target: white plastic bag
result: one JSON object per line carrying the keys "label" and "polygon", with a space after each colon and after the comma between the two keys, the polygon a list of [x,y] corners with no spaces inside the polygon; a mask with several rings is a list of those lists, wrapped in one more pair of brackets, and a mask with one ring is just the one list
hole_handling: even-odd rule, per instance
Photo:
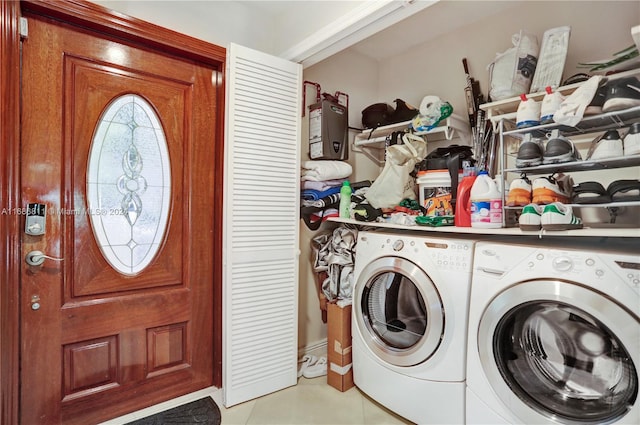
{"label": "white plastic bag", "polygon": [[404,199],[416,199],[415,186],[415,180],[410,174],[413,170],[416,163],[420,161],[425,157],[427,150],[427,144],[425,140],[420,137],[408,133],[403,136],[403,144],[389,146],[387,150],[387,155],[385,165],[381,173],[368,190],[364,196],[374,208],[391,208],[396,206]]}
{"label": "white plastic bag", "polygon": [[512,36],[512,42],[514,46],[502,53],[497,54],[495,60],[489,65],[490,75],[490,87],[489,94],[492,101],[500,100],[529,93],[529,89],[534,75],[539,53],[539,47],[536,37],[521,30],[519,33]]}

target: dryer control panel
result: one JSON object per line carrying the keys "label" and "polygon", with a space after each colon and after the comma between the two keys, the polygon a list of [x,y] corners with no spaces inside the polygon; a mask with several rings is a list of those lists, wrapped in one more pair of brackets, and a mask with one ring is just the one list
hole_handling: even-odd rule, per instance
{"label": "dryer control panel", "polygon": [[470,271],[472,265],[473,247],[471,243],[466,242],[450,241],[442,242],[426,241],[425,244],[431,257],[436,265],[440,268],[448,270],[465,271]]}

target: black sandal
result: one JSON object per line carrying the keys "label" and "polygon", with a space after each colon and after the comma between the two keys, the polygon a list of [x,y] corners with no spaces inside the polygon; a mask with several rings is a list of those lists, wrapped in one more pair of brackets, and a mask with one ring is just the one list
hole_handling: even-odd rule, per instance
{"label": "black sandal", "polygon": [[626,179],[624,180],[618,180],[611,183],[607,188],[607,192],[611,198],[611,202],[627,202],[640,201],[640,180],[635,179]]}
{"label": "black sandal", "polygon": [[573,186],[573,190],[572,203],[579,204],[593,204],[608,203],[612,202],[611,196],[599,182],[591,181],[590,182],[586,182]]}

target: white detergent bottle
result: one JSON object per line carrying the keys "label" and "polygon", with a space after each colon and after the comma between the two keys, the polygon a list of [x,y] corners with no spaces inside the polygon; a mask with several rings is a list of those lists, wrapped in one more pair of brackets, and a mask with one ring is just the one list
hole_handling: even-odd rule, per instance
{"label": "white detergent bottle", "polygon": [[484,228],[502,228],[502,198],[501,193],[495,181],[488,175],[487,171],[481,171],[476,178],[470,192],[471,216],[471,227]]}

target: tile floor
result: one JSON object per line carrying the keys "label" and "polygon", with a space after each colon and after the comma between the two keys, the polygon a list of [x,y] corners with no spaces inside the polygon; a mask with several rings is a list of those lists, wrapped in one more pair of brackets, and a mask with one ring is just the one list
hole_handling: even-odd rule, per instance
{"label": "tile floor", "polygon": [[121,425],[205,396],[211,396],[220,408],[222,415],[222,425],[253,425],[264,424],[283,425],[287,424],[302,425],[320,424],[325,425],[351,424],[368,425],[403,425],[412,424],[376,403],[355,387],[343,393],[326,384],[326,376],[312,379],[300,378],[297,385],[227,409],[223,407],[221,390],[214,388],[202,390],[104,423],[101,425]]}

